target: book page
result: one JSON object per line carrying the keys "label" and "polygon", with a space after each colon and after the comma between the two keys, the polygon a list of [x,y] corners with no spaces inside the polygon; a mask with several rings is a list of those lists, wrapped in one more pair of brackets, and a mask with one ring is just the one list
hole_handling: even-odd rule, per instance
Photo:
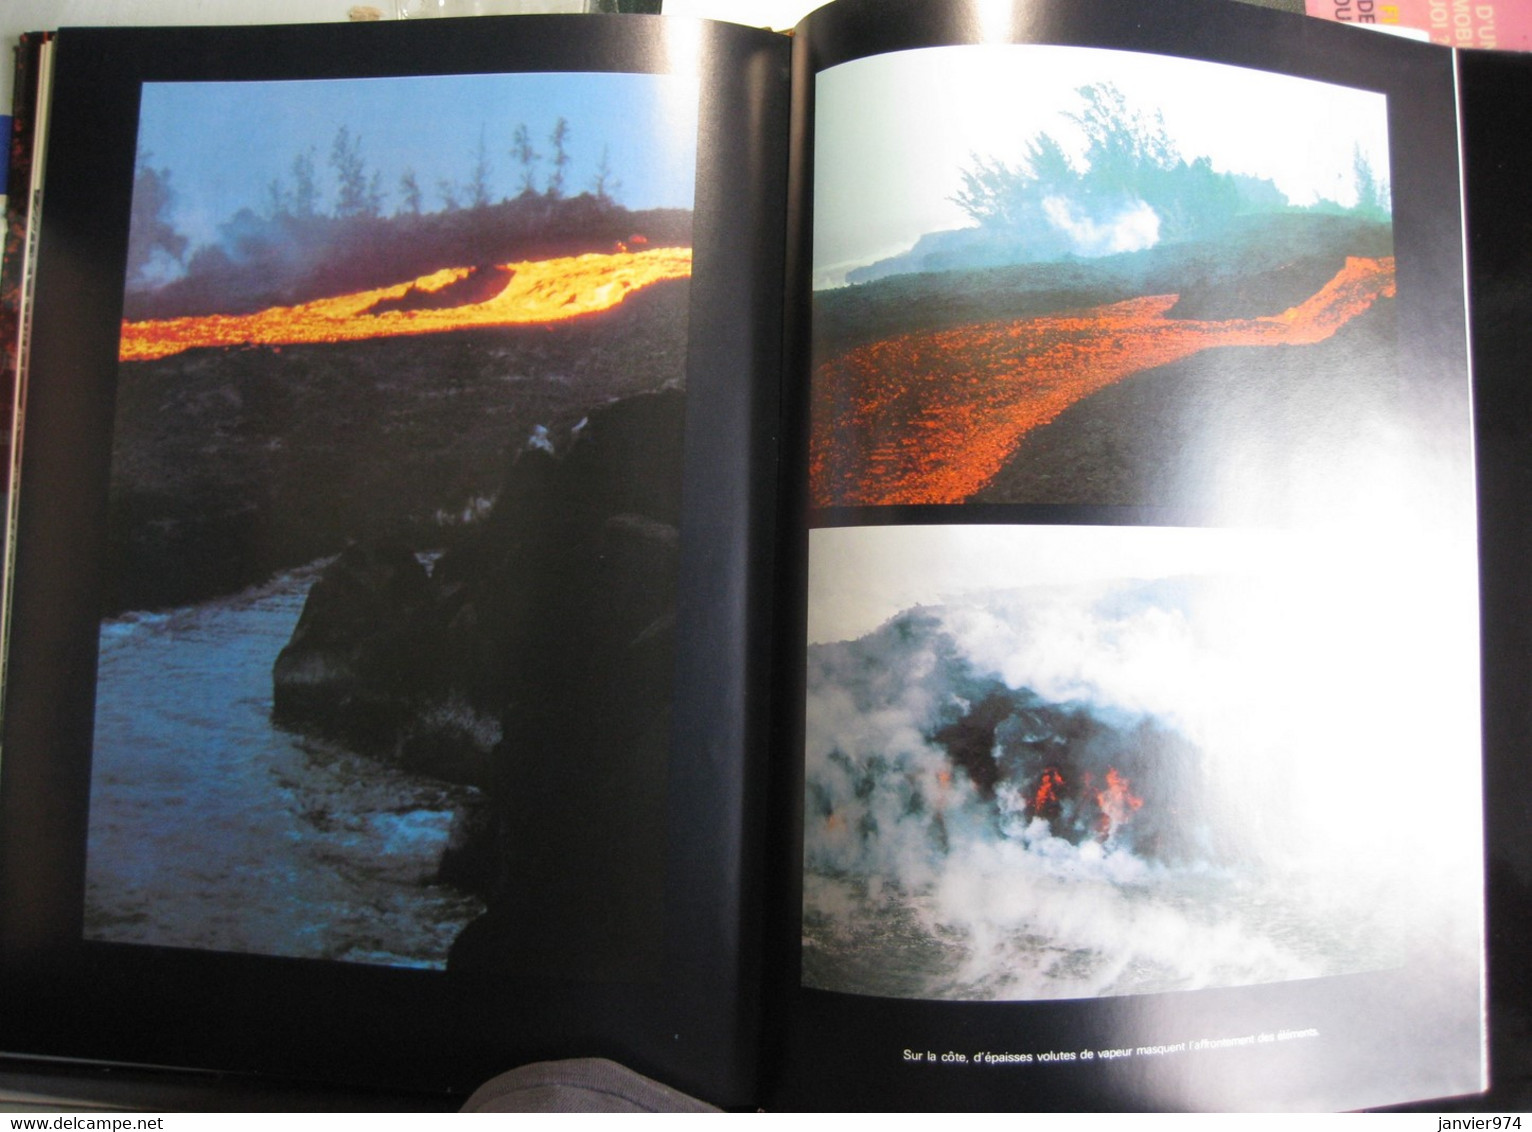
{"label": "book page", "polygon": [[[171,1025],[52,1034],[41,1052],[217,1069],[243,1066],[400,1088],[463,1089],[557,1045],[616,1057],[714,1101],[743,1103],[754,1066],[739,973],[755,946],[725,909],[742,887],[744,806],[755,746],[743,629],[765,598],[748,531],[769,520],[771,462],[755,445],[772,424],[779,367],[787,47],[778,37],[741,28],[653,18],[522,17],[398,25],[62,33],[36,331],[11,660],[34,674],[30,692],[9,688],[6,796],[35,798],[35,774],[63,774],[56,814],[7,823],[4,875],[30,913],[7,921],[5,977],[54,1005],[13,1011],[8,1048],[39,1050],[27,1018],[82,1017],[54,1000],[73,993],[153,994]],[[203,1049],[171,1049],[212,1008],[246,1019],[295,1000],[336,1004],[301,1040],[273,1044],[264,1025],[221,1024]],[[86,965],[88,980],[29,978],[29,962]],[[69,241],[91,249],[89,291],[71,286]],[[51,671],[35,657],[66,636],[83,661]],[[407,1020],[412,1038],[377,1045],[350,1035],[392,1032]],[[169,992],[145,970],[179,972]]]}
{"label": "book page", "polygon": [[[882,1085],[941,1104],[1076,1103],[1074,1089],[1126,1107],[1355,1107],[1431,1094],[1394,1091],[1402,1059],[1371,1005],[1447,1027],[1404,1060],[1434,1066],[1408,1088],[1454,1093],[1482,1087],[1479,989],[1482,862],[1472,450],[1462,322],[1423,324],[1441,299],[1462,301],[1461,262],[1423,243],[1420,219],[1439,203],[1455,210],[1455,169],[1409,170],[1399,95],[1358,71],[1350,84],[1307,75],[1298,51],[1266,69],[1091,42],[1078,27],[1058,43],[1006,43],[1020,23],[985,26],[984,42],[916,46],[911,31],[880,29],[881,51],[847,49],[856,12],[829,26],[823,66],[814,73],[806,482],[808,536],[803,718],[801,964],[811,1066],[833,1011]],[[1452,122],[1444,59],[1422,55],[1438,78],[1440,129]],[[1408,819],[1423,782],[1433,782],[1431,834]]]}

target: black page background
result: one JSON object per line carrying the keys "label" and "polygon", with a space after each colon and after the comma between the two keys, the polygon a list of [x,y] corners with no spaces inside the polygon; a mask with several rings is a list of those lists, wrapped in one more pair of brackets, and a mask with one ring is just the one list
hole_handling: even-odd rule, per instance
{"label": "black page background", "polygon": [[1527,678],[1532,650],[1532,602],[1527,594],[1528,564],[1532,556],[1532,374],[1532,221],[1527,192],[1532,176],[1532,55],[1464,50],[1459,56],[1465,158],[1479,502],[1485,711],[1488,941],[1492,1089],[1472,1106],[1489,1111],[1532,1109],[1532,788],[1532,689]]}
{"label": "black page background", "polygon": [[[1402,977],[1454,986],[1455,1005],[1426,1025],[1399,1003],[1400,975],[1366,975],[1161,995],[1028,1003],[901,1001],[801,989],[790,961],[767,1032],[772,1061],[767,1095],[786,1107],[976,1109],[1232,1108],[1366,1106],[1439,1095],[1432,1038],[1419,1039],[1420,1029],[1470,1040],[1479,1027],[1474,971],[1412,970]],[[1189,0],[1183,3],[1081,0],[1066,5],[1013,3],[1010,40],[1148,51],[1246,66],[1384,92],[1388,95],[1395,240],[1399,250],[1400,358],[1409,357],[1424,390],[1434,389],[1447,420],[1464,419],[1462,256],[1452,64],[1446,51],[1285,13]],[[814,74],[842,62],[886,51],[983,41],[981,31],[996,25],[992,4],[978,20],[977,6],[843,0],[800,24],[795,47],[795,205],[789,279],[801,284],[791,297],[789,327],[808,326]],[[784,883],[776,895],[781,927],[772,944],[782,955],[797,956],[801,895],[803,628],[784,617],[780,692],[784,699],[783,770],[778,798]],[[1313,1026],[1326,1040],[1220,1051],[1216,1058],[1138,1058],[1110,1063],[978,1068],[903,1064],[900,1051],[1076,1050]],[[1197,517],[1145,509],[1040,507],[848,508],[798,515],[800,526],[919,522],[1184,523]],[[789,340],[789,360],[796,375],[808,374],[806,333]],[[791,467],[806,469],[806,420],[793,421],[800,447]],[[806,485],[790,472],[785,498],[805,500]],[[799,612],[805,599],[800,573],[787,580]]]}
{"label": "black page background", "polygon": [[[749,1099],[756,1031],[755,833],[745,805],[762,770],[753,670],[758,666],[770,539],[786,155],[787,41],[748,29],[637,17],[576,16],[230,29],[63,31],[59,43],[31,373],[0,811],[0,1048],[10,1052],[339,1081],[398,1090],[464,1090],[513,1065],[546,1057],[606,1055],[719,1104]],[[439,973],[80,941],[101,545],[140,82],[525,71],[683,71],[696,59],[702,74],[688,361],[688,397],[664,979],[654,985],[482,984]]]}

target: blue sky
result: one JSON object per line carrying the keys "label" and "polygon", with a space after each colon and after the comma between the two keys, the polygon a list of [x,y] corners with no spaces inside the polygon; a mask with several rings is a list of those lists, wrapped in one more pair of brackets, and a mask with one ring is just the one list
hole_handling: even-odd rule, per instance
{"label": "blue sky", "polygon": [[552,148],[548,140],[559,117],[568,120],[566,195],[590,189],[605,148],[618,202],[634,209],[693,206],[697,103],[696,79],[670,75],[591,73],[532,73],[306,81],[147,84],[143,91],[139,146],[154,168],[168,169],[174,197],[172,223],[196,245],[214,240],[218,226],[243,207],[262,211],[273,179],[290,185],[294,157],[312,148],[324,211],[333,205],[334,178],[328,155],[342,125],[357,139],[367,170],[380,172],[385,214],[401,207],[400,177],[412,167],[423,192],[425,212],[441,208],[438,181],[469,181],[483,130],[493,199],[516,195],[521,169],[508,153],[516,125],[524,123],[544,161],[537,166],[538,188],[544,187]]}

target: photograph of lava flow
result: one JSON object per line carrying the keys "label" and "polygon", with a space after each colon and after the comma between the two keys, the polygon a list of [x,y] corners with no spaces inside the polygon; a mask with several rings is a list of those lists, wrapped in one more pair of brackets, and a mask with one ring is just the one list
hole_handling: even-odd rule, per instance
{"label": "photograph of lava flow", "polygon": [[[811,531],[806,678],[802,983],[842,993],[929,1000],[1034,1000],[1128,995],[1279,982],[1425,964],[1427,970],[1476,969],[1481,879],[1474,634],[1472,575],[1444,558],[1426,567],[1448,606],[1414,622],[1419,580],[1388,573],[1402,548],[1289,530],[969,525],[838,526]],[[1431,783],[1430,817],[1414,820],[1421,783]],[[1424,539],[1409,551],[1430,561],[1433,547]]]}
{"label": "photograph of lava flow", "polygon": [[529,73],[316,81],[147,84],[142,94],[109,493],[109,550],[90,794],[85,936],[100,941],[386,964],[619,978],[646,975],[660,954],[665,789],[697,126],[696,80],[648,73]]}
{"label": "photograph of lava flow", "polygon": [[1046,46],[961,46],[895,53],[849,62],[822,73],[816,89],[810,492],[813,507],[984,502],[1182,507],[1233,519],[1286,517],[1346,491],[1357,457],[1353,443],[1398,409],[1393,314],[1395,285],[1385,97],[1380,94],[1218,64],[1126,52]]}

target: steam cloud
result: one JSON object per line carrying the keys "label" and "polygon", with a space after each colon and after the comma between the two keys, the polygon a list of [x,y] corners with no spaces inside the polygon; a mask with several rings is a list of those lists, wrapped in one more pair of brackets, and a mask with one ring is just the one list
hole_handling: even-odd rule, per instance
{"label": "steam cloud", "polygon": [[1097,257],[1142,250],[1156,246],[1160,235],[1160,218],[1152,207],[1142,200],[1136,200],[1110,215],[1100,218],[1092,216],[1075,203],[1061,196],[1051,196],[1043,200],[1042,207],[1047,220],[1070,240],[1072,253],[1084,257]]}
{"label": "steam cloud", "polygon": [[[1075,997],[1284,980],[1396,965],[1423,909],[1436,907],[1429,856],[1408,816],[1418,773],[1441,756],[1444,733],[1419,702],[1420,681],[1395,631],[1380,634],[1379,607],[1266,579],[1190,576],[988,591],[906,610],[857,640],[813,645],[808,654],[805,825],[805,982],[830,989],[897,996],[965,999]],[[1333,642],[1356,639],[1365,659]]]}

